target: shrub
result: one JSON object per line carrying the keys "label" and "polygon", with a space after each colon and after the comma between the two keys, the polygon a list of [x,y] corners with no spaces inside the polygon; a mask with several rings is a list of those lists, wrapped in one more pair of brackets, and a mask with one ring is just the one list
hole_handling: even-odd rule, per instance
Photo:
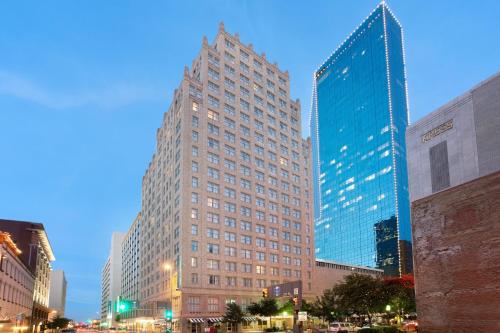
{"label": "shrub", "polygon": [[379,333],[382,331],[377,329],[378,328],[372,327],[374,328],[363,328],[359,330],[358,329],[358,333]]}
{"label": "shrub", "polygon": [[402,332],[401,330],[394,326],[374,326],[376,327],[368,328],[363,328],[358,331],[358,333],[398,333]]}

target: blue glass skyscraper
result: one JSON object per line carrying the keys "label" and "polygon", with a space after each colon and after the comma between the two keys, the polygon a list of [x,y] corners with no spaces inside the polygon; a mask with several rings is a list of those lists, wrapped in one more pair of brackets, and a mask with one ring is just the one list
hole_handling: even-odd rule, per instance
{"label": "blue glass skyscraper", "polygon": [[408,265],[399,258],[411,258],[411,254],[401,252],[410,251],[411,231],[406,156],[405,131],[408,124],[408,109],[402,26],[383,1],[314,73],[313,90],[313,105],[311,115],[311,132],[313,148],[313,167],[315,206],[315,229],[316,257],[348,264],[382,268],[388,276],[406,273]]}

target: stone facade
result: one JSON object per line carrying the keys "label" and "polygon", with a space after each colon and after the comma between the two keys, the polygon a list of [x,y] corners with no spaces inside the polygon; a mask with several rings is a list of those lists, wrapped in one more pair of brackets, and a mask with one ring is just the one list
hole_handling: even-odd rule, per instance
{"label": "stone facade", "polygon": [[500,332],[500,172],[496,172],[461,185],[437,193],[412,203],[412,216],[417,310],[419,315],[420,333]]}
{"label": "stone facade", "polygon": [[[290,79],[288,73],[266,59],[265,54],[257,54],[251,45],[243,44],[237,35],[227,34],[222,23],[214,42],[210,45],[206,38],[190,69],[186,68],[180,86],[174,93],[171,106],[164,116],[162,125],[157,132],[157,149],[143,178],[140,241],[140,286],[141,308],[150,309],[148,318],[160,318],[172,302],[175,331],[199,331],[211,321],[217,321],[224,312],[226,303],[235,301],[244,307],[261,296],[262,288],[287,281],[302,280],[305,292],[312,293],[312,271],[314,267],[314,248],[309,157],[309,144],[301,138],[300,102],[290,98]],[[193,323],[194,318],[203,324]]]}

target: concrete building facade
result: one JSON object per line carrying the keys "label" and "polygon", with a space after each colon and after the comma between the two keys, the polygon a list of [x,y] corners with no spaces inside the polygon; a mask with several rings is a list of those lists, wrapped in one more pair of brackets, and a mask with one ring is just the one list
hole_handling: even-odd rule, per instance
{"label": "concrete building facade", "polygon": [[101,274],[101,326],[108,327],[113,327],[116,323],[116,316],[117,312],[115,306],[117,298],[120,296],[121,288],[122,258],[122,243],[125,237],[125,234],[120,232],[112,232],[110,253],[106,261]]}
{"label": "concrete building facade", "polygon": [[497,73],[460,96],[452,100],[415,123],[407,129],[408,161],[409,173],[410,195],[412,201],[417,200],[442,190],[464,183],[500,169],[500,73]]}
{"label": "concrete building facade", "polygon": [[243,44],[237,34],[229,35],[222,24],[212,45],[204,37],[201,50],[190,69],[186,68],[181,84],[174,94],[170,108],[164,115],[162,126],[158,130],[156,151],[143,178],[140,242],[140,286],[141,308],[149,309],[150,319],[162,318],[165,310],[173,308],[174,330],[178,332],[199,332],[205,327],[219,324],[227,302],[237,302],[244,307],[260,297],[262,288],[287,281],[302,280],[304,293],[312,294],[312,274],[314,267],[314,247],[309,153],[304,151],[308,145],[302,141],[300,103],[290,98],[290,79],[288,73],[268,61],[264,54],[257,54],[251,45]]}
{"label": "concrete building facade", "polygon": [[67,285],[67,281],[63,270],[52,270],[50,275],[51,285],[50,283],[49,303],[49,307],[53,312],[55,311],[54,315],[61,317],[64,317],[65,313],[66,299]]}
{"label": "concrete building facade", "polygon": [[35,280],[35,276],[22,261],[20,258],[22,252],[16,244],[9,233],[0,231],[0,331],[6,331],[19,330],[23,327],[29,326],[33,308],[33,295]]}
{"label": "concrete building facade", "polygon": [[134,306],[121,313],[123,319],[135,318],[142,316],[142,312],[140,309],[139,285],[140,265],[140,245],[139,243],[140,239],[141,213],[139,213],[126,234],[122,243],[122,262],[121,285],[121,289],[120,296]]}

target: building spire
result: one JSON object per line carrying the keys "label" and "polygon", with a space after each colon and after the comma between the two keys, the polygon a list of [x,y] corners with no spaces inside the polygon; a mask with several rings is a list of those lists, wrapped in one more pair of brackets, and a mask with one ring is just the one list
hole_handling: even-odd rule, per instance
{"label": "building spire", "polygon": [[224,22],[222,20],[219,24],[219,32],[224,32],[225,30]]}

